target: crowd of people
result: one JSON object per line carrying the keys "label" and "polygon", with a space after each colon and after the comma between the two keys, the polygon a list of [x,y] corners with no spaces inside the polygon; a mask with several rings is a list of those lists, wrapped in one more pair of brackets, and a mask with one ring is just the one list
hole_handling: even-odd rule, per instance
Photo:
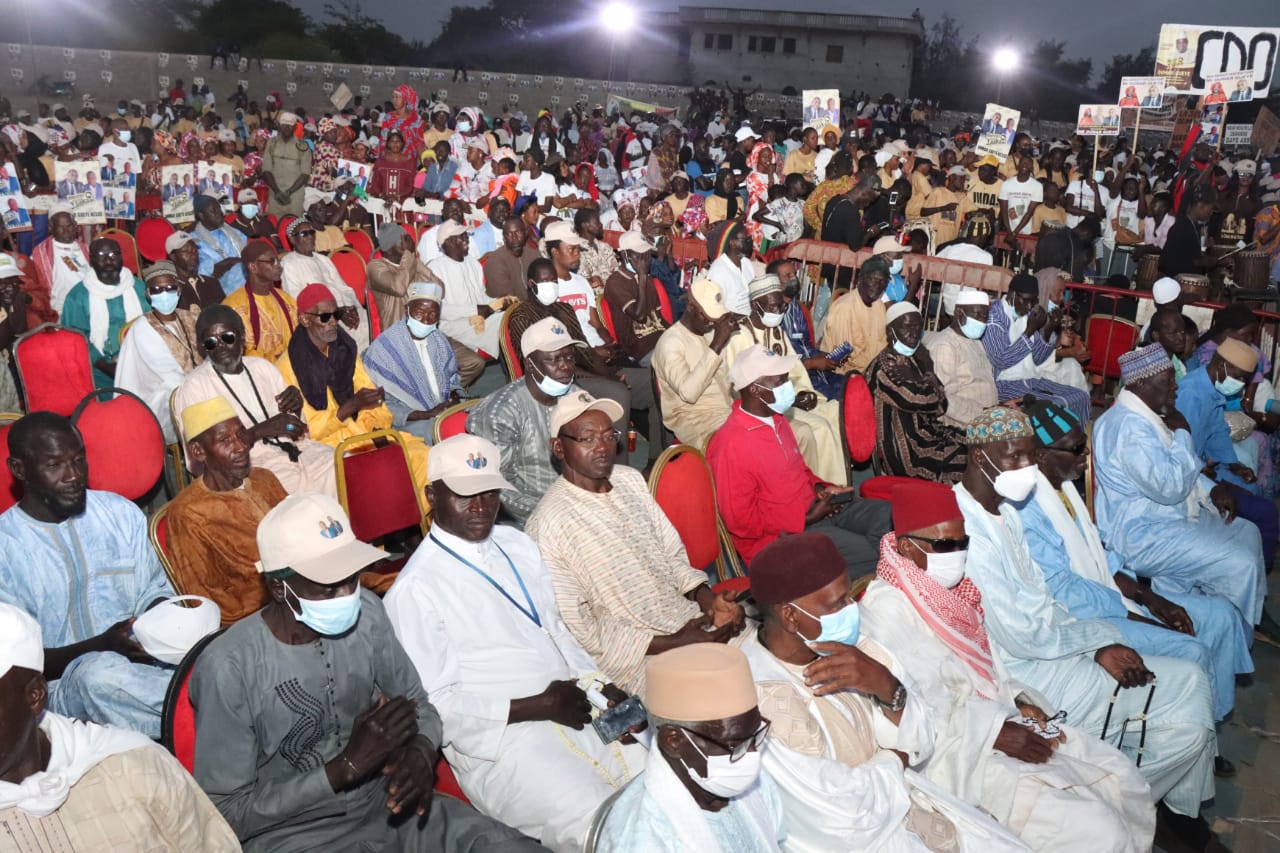
{"label": "crowd of people", "polygon": [[[65,415],[29,410],[8,427],[8,466],[21,494],[0,527],[0,851],[110,850],[805,851],[1224,851],[1199,810],[1234,767],[1216,737],[1253,672],[1254,638],[1280,639],[1264,604],[1280,531],[1280,414],[1260,318],[1243,303],[1203,306],[1236,286],[1224,250],[1255,244],[1280,275],[1280,160],[1229,159],[1200,144],[1181,154],[1015,134],[1008,159],[976,155],[966,131],[932,132],[932,104],[868,99],[840,123],[801,128],[696,91],[697,117],[610,114],[580,105],[560,116],[456,109],[400,85],[385,105],[312,113],[237,92],[229,115],[179,82],[157,102],[122,101],[111,116],[53,106],[0,118],[0,158],[20,184],[31,227],[0,231],[0,411],[26,411],[14,342],[46,322],[83,333],[96,387],[126,389],[148,405],[191,478],[167,503],[164,553],[152,546],[143,509],[115,493],[91,489],[84,439]],[[138,162],[138,226],[165,211],[161,168],[210,160],[227,165],[233,184],[201,186],[135,275],[119,242],[57,195],[57,162],[98,160],[108,146],[115,162]],[[334,450],[375,433],[398,445],[430,520],[424,535],[360,542],[340,501]],[[697,566],[645,480],[665,447],[678,442],[704,453],[718,516],[748,585],[717,586],[713,566]],[[1071,286],[1088,278],[1141,294],[1114,401],[1087,377],[1086,304]],[[219,628],[189,671],[195,759],[187,770],[155,743],[182,655]],[[930,255],[968,265],[1014,267],[1004,293],[924,279],[916,261]],[[856,252],[857,268],[793,261],[785,247],[807,237]],[[334,260],[356,231],[372,249],[364,280],[351,280]],[[469,803],[433,791],[445,761]],[[440,439],[441,415],[464,406],[466,431]],[[861,494],[869,472],[898,478],[880,498]],[[870,447],[869,471],[850,466],[849,444]],[[176,653],[160,652],[157,635],[183,637]]]}

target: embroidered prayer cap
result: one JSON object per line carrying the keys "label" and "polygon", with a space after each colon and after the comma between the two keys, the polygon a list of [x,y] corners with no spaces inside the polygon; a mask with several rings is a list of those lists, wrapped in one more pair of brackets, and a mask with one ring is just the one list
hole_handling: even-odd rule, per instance
{"label": "embroidered prayer cap", "polygon": [[308,313],[319,304],[326,301],[337,302],[331,290],[326,285],[319,283],[310,283],[298,295],[296,302],[299,313]]}
{"label": "embroidered prayer cap", "polygon": [[[143,272],[143,276],[144,283],[149,283],[156,278],[164,276],[170,276],[176,278],[177,274],[176,268],[172,262],[168,261],[159,261],[146,268]],[[4,278],[3,269],[3,261],[0,261],[0,278]]]}
{"label": "embroidered prayer cap", "polygon": [[298,493],[289,496],[266,514],[259,523],[256,536],[260,559],[254,564],[260,573],[272,574],[290,571],[318,584],[335,584],[348,578],[369,565],[387,557],[385,552],[358,540],[352,532],[350,522],[341,505],[332,497],[318,493]]}
{"label": "embroidered prayer cap", "polygon": [[277,117],[277,126],[296,125],[299,121],[299,116],[295,113],[288,111],[281,111]]}
{"label": "embroidered prayer cap", "polygon": [[764,377],[786,375],[799,360],[795,354],[779,355],[760,344],[753,344],[738,355],[730,369],[730,377],[734,388],[740,392],[753,383]]}
{"label": "embroidered prayer cap", "polygon": [[732,718],[748,712],[759,706],[754,683],[746,656],[736,647],[717,643],[694,643],[647,658],[644,704],[651,715],[669,720],[684,722],[707,722]]}
{"label": "embroidered prayer cap", "polygon": [[380,251],[386,252],[396,247],[408,233],[406,229],[400,224],[393,222],[387,222],[377,230],[377,240]]}
{"label": "embroidered prayer cap", "polygon": [[1042,446],[1048,446],[1069,433],[1074,428],[1079,426],[1079,420],[1071,411],[1050,401],[1027,395],[1021,405],[1022,410],[1029,417],[1037,439]]}
{"label": "embroidered prayer cap", "polygon": [[964,288],[957,294],[955,304],[958,306],[970,306],[974,305],[989,306],[990,299],[987,293],[983,291],[971,288]]}
{"label": "embroidered prayer cap", "polygon": [[921,312],[917,306],[904,300],[895,303],[890,306],[886,312],[886,325],[890,325],[898,319],[909,314],[920,314]]}
{"label": "embroidered prayer cap", "polygon": [[297,217],[290,222],[286,228],[286,235],[291,243],[295,241],[297,233],[303,226],[309,226],[315,231],[315,226],[308,220],[304,217]]}
{"label": "embroidered prayer cap", "polygon": [[520,350],[526,357],[534,351],[554,352],[571,345],[585,347],[585,342],[574,339],[563,324],[556,317],[546,317],[528,327],[521,335]]}
{"label": "embroidered prayer cap", "polygon": [[780,604],[789,602],[822,589],[847,571],[846,563],[830,538],[820,533],[812,532],[802,532],[790,535],[783,534],[760,551],[749,564],[749,576],[752,595],[757,602],[764,604]]}
{"label": "embroidered prayer cap", "polygon": [[560,397],[554,406],[550,421],[550,434],[553,438],[558,435],[561,429],[588,411],[600,411],[606,414],[611,422],[617,422],[623,419],[624,412],[620,404],[610,398],[597,398],[585,391],[571,391],[571,392]]}
{"label": "embroidered prayer cap", "polygon": [[462,432],[432,446],[428,459],[428,479],[432,482],[443,481],[449,490],[460,496],[470,496],[487,491],[516,488],[501,474],[501,455],[497,446],[485,439]]}
{"label": "embroidered prayer cap", "polygon": [[560,220],[547,225],[543,236],[546,242],[558,242],[567,245],[581,245],[582,241],[575,231],[572,224],[566,221]]}
{"label": "embroidered prayer cap", "polygon": [[693,282],[690,288],[690,294],[693,300],[706,315],[708,319],[715,320],[723,316],[727,311],[723,301],[723,295],[721,286],[713,280],[704,277]]}
{"label": "embroidered prayer cap", "polygon": [[1181,293],[1181,287],[1175,279],[1170,277],[1162,277],[1153,284],[1152,291],[1153,299],[1157,305],[1164,305],[1172,303],[1180,297]]}
{"label": "embroidered prayer cap", "polygon": [[1229,363],[1238,369],[1252,373],[1257,368],[1258,354],[1252,347],[1236,339],[1228,337],[1224,339],[1217,349],[1217,354]]}
{"label": "embroidered prayer cap", "polygon": [[619,239],[618,248],[620,250],[641,253],[651,252],[655,251],[655,246],[648,241],[640,231],[628,231],[623,233]]}
{"label": "embroidered prayer cap", "polygon": [[963,518],[954,492],[949,486],[931,481],[918,480],[895,486],[891,493],[891,505],[895,535],[910,534],[943,523]]}
{"label": "embroidered prayer cap", "polygon": [[0,253],[0,279],[4,279],[20,277],[21,273],[15,260],[10,256],[6,254]]}
{"label": "embroidered prayer cap", "polygon": [[775,292],[781,293],[783,290],[779,277],[773,274],[766,274],[752,279],[748,286],[749,299],[753,300]]}
{"label": "embroidered prayer cap", "polygon": [[273,245],[267,240],[254,238],[248,241],[246,245],[241,252],[241,259],[242,263],[247,264],[257,261],[268,255],[275,256],[276,251]]}
{"label": "embroidered prayer cap", "polygon": [[1156,342],[1119,356],[1118,361],[1123,383],[1127,385],[1155,376],[1166,370],[1173,371],[1173,365],[1162,345]]}
{"label": "embroidered prayer cap", "polygon": [[965,444],[976,445],[1016,440],[1033,436],[1033,432],[1030,422],[1026,415],[1017,410],[1001,406],[996,406],[984,410],[967,425]]}
{"label": "embroidered prayer cap", "polygon": [[467,235],[469,232],[466,226],[453,220],[446,220],[438,226],[435,231],[436,242],[439,247],[443,247],[444,243],[451,238],[459,236]]}
{"label": "embroidered prayer cap", "polygon": [[164,247],[166,254],[172,254],[188,243],[192,242],[196,239],[188,232],[180,230],[176,230],[165,238]]}
{"label": "embroidered prayer cap", "polygon": [[4,676],[13,668],[17,667],[38,672],[43,672],[44,656],[42,636],[40,626],[33,617],[24,610],[11,604],[0,602],[0,677]]}
{"label": "embroidered prayer cap", "polygon": [[236,196],[236,200],[238,204],[256,204],[260,201],[257,192],[251,188],[244,188],[239,191]]}
{"label": "embroidered prayer cap", "polygon": [[417,281],[410,284],[406,293],[406,302],[410,303],[416,300],[430,300],[440,304],[443,294],[443,286],[437,282],[423,281]]}

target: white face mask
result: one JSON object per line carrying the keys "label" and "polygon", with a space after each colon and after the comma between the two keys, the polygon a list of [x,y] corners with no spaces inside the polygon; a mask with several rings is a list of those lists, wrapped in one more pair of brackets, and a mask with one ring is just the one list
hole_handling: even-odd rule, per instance
{"label": "white face mask", "polygon": [[947,553],[926,553],[927,566],[926,571],[928,576],[942,587],[948,589],[954,588],[964,578],[967,558],[967,550]]}
{"label": "white face mask", "polygon": [[891,171],[891,176],[895,181],[901,179],[903,175],[902,169],[898,168]]}
{"label": "white face mask", "polygon": [[762,312],[760,316],[760,321],[765,327],[772,328],[780,326],[784,320],[784,315],[780,313],[766,312]]}
{"label": "white face mask", "polygon": [[694,783],[709,793],[719,797],[730,799],[745,793],[758,779],[761,769],[761,753],[757,750],[748,752],[735,762],[731,761],[731,756],[727,755],[706,756],[690,736],[682,730],[686,737],[706,762],[706,777],[701,776],[692,768],[688,768],[690,777]]}
{"label": "white face mask", "polygon": [[557,301],[559,288],[557,280],[549,282],[534,282],[535,296],[538,302],[545,306],[549,306]]}
{"label": "white face mask", "polygon": [[[980,469],[992,485],[998,495],[1005,499],[1015,503],[1020,503],[1026,500],[1035,489],[1038,478],[1038,466],[1034,464],[1022,468],[1005,471],[999,471],[993,480],[984,467]],[[983,456],[987,463],[993,468],[997,468],[984,451]]]}
{"label": "white face mask", "polygon": [[471,132],[472,126],[469,121],[460,121],[456,123],[456,128],[459,133],[466,134]]}

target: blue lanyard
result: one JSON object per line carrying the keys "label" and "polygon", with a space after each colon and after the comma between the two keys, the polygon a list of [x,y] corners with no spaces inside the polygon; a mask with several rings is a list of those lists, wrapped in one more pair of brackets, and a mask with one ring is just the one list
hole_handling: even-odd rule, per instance
{"label": "blue lanyard", "polygon": [[542,627],[539,615],[535,605],[519,572],[510,558],[500,546],[495,545],[507,561],[519,585],[528,607],[523,606],[517,601],[496,581],[486,572],[457,553],[441,542],[431,533],[428,538],[452,557],[478,574],[483,578],[525,616],[540,628]]}

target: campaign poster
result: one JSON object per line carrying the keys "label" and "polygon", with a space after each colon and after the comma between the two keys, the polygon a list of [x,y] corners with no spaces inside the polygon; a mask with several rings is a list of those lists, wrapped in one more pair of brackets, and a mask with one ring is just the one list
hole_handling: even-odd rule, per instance
{"label": "campaign poster", "polygon": [[1138,108],[1152,109],[1162,107],[1164,103],[1165,77],[1123,77],[1121,83],[1118,102],[1118,106],[1123,109]]}
{"label": "campaign poster", "polygon": [[233,171],[231,165],[212,161],[198,161],[195,165],[196,194],[209,196],[220,199],[234,199],[235,188]]}
{"label": "campaign poster", "polygon": [[1118,106],[1111,104],[1085,104],[1079,106],[1076,134],[1083,136],[1103,136],[1117,134],[1120,128],[1120,110]]}
{"label": "campaign poster", "polygon": [[1252,136],[1250,142],[1257,149],[1260,157],[1272,156],[1280,147],[1280,119],[1271,110],[1264,106],[1260,110],[1254,121]]}
{"label": "campaign poster", "polygon": [[28,231],[32,229],[31,216],[26,197],[22,192],[15,164],[11,162],[0,164],[0,217],[6,229],[11,232]]}
{"label": "campaign poster", "polygon": [[1199,141],[1216,148],[1220,146],[1226,105],[1220,104],[1207,104],[1202,107],[1200,119],[1200,126],[1201,136]]}
{"label": "campaign poster", "polygon": [[194,221],[193,201],[196,191],[195,166],[191,164],[180,164],[161,167],[161,180],[162,214],[164,218],[174,224]]}
{"label": "campaign poster", "polygon": [[977,141],[975,145],[975,151],[979,156],[992,155],[1003,162],[1008,156],[1020,117],[1020,111],[988,102],[986,106]]}
{"label": "campaign poster", "polygon": [[1205,77],[1208,88],[1204,96],[1204,104],[1243,103],[1253,100],[1254,94],[1252,83],[1252,73],[1247,71],[1222,74],[1212,74]]}
{"label": "campaign poster", "polygon": [[353,180],[362,191],[367,191],[367,187],[372,175],[372,166],[352,160],[339,159],[336,176],[336,180],[340,181],[348,179]]}
{"label": "campaign poster", "polygon": [[1246,147],[1250,145],[1253,133],[1253,124],[1227,124],[1223,132],[1223,147]]}
{"label": "campaign poster", "polygon": [[1249,72],[1249,80],[1254,91],[1264,96],[1269,90],[1276,64],[1280,57],[1280,28],[1211,27],[1176,24],[1166,24],[1161,27],[1157,48],[1155,74],[1166,77],[1168,89],[1186,93],[1205,94],[1210,90],[1206,76],[1235,72]]}
{"label": "campaign poster", "polygon": [[828,124],[833,125],[837,128],[841,128],[841,104],[840,93],[838,89],[821,89],[817,90],[805,89],[803,93],[803,124],[805,128],[821,128]]}
{"label": "campaign poster", "polygon": [[63,202],[71,207],[73,216],[78,225],[93,224],[105,224],[106,218],[104,199],[104,191],[97,162],[92,160],[65,162],[55,161],[55,185],[59,201]]}

